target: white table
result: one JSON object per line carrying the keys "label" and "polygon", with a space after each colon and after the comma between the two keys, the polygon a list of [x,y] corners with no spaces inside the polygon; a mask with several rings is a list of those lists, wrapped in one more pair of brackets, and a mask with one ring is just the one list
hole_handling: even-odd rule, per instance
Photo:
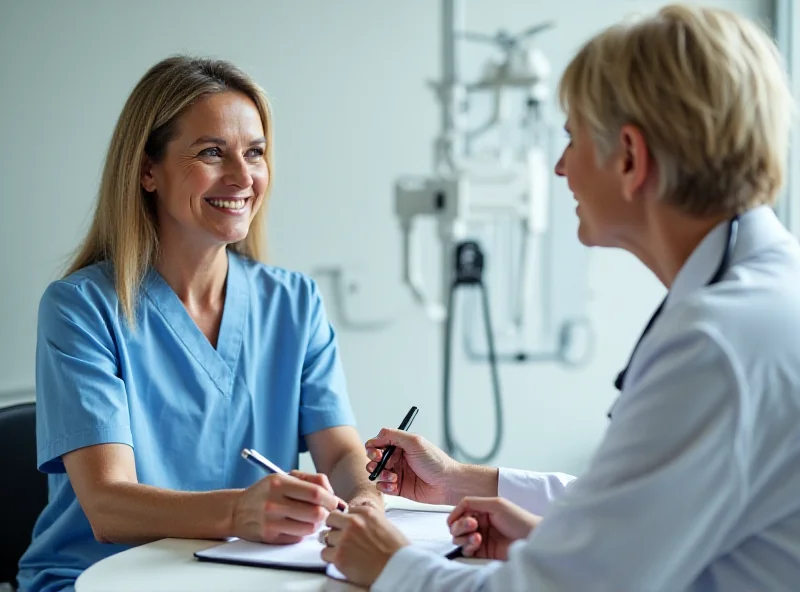
{"label": "white table", "polygon": [[[76,581],[76,592],[140,592],[145,590],[151,592],[209,591],[308,592],[351,592],[364,589],[346,583],[334,580],[322,574],[222,564],[198,561],[193,555],[196,551],[220,544],[220,541],[184,539],[163,539],[113,555],[91,566]],[[392,507],[409,509],[450,510],[445,506],[427,506],[396,498],[387,498],[387,508]]]}
{"label": "white table", "polygon": [[361,589],[345,583],[336,581],[322,574],[223,564],[199,561],[193,557],[193,552],[220,544],[220,541],[184,539],[161,539],[111,556],[93,565],[80,575],[76,583],[76,592],[135,592],[148,591],[152,592],[211,591],[290,591],[295,592],[346,591],[350,592]]}

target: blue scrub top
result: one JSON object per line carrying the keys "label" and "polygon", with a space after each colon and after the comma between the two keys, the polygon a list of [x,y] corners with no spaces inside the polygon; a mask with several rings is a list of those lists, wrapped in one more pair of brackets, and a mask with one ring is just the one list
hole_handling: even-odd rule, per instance
{"label": "blue scrub top", "polygon": [[129,547],[97,542],[67,477],[61,455],[82,447],[105,443],[121,443],[133,446],[139,483],[170,489],[198,491],[247,487],[265,475],[239,456],[243,447],[253,447],[287,470],[298,468],[298,453],[306,451],[304,436],[330,427],[354,424],[334,331],[328,321],[315,281],[301,274],[257,263],[229,251],[224,309],[216,350],[196,325],[175,293],[154,269],[147,274],[136,310],[136,328],[129,327],[121,317],[110,263],[92,265],[48,286],[39,307],[36,371],[38,464],[49,480],[49,502],[37,521],[31,545],[21,560],[19,579],[22,590],[70,590],[79,574],[91,564]]}

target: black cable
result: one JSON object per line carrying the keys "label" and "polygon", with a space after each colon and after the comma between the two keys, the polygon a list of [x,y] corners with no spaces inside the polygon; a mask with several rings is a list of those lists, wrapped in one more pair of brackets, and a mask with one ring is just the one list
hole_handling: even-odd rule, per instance
{"label": "black cable", "polygon": [[[503,424],[501,390],[488,295],[488,291],[482,280],[483,256],[476,242],[467,242],[459,244],[456,250],[456,278],[451,284],[448,297],[446,316],[444,342],[443,405],[445,451],[452,456],[471,463],[480,464],[485,463],[493,459],[499,451],[503,437]],[[450,427],[450,382],[451,360],[453,312],[456,288],[466,285],[478,286],[481,292],[485,331],[486,333],[495,409],[495,435],[491,449],[485,456],[474,456],[466,452],[455,440]]]}

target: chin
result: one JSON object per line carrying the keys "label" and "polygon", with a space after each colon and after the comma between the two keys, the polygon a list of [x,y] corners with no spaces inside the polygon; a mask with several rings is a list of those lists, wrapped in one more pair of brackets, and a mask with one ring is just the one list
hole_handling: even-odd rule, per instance
{"label": "chin", "polygon": [[586,227],[585,223],[581,222],[578,229],[577,234],[578,240],[585,246],[590,247],[597,246],[597,242],[593,240],[589,231]]}
{"label": "chin", "polygon": [[227,245],[232,245],[243,241],[248,237],[247,233],[241,235],[229,236],[221,239],[221,242]]}
{"label": "chin", "polygon": [[234,227],[230,228],[221,228],[217,227],[213,233],[214,238],[221,243],[230,244],[239,242],[245,240],[249,233],[249,228]]}

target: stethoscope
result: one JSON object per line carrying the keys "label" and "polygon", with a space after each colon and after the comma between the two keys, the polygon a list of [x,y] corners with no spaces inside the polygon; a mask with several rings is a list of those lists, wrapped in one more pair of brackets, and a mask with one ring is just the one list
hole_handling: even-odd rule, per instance
{"label": "stethoscope", "polygon": [[[715,272],[705,286],[710,286],[720,281],[727,270],[731,256],[735,248],[738,233],[739,219],[738,215],[732,218],[729,223],[727,241],[725,249]],[[621,392],[624,385],[625,377],[631,362],[641,342],[645,336],[650,330],[662,311],[667,299],[666,297],[653,314],[639,338],[630,357],[627,365],[618,375],[614,383],[615,388]],[[612,417],[613,405],[607,414],[609,420]]]}

